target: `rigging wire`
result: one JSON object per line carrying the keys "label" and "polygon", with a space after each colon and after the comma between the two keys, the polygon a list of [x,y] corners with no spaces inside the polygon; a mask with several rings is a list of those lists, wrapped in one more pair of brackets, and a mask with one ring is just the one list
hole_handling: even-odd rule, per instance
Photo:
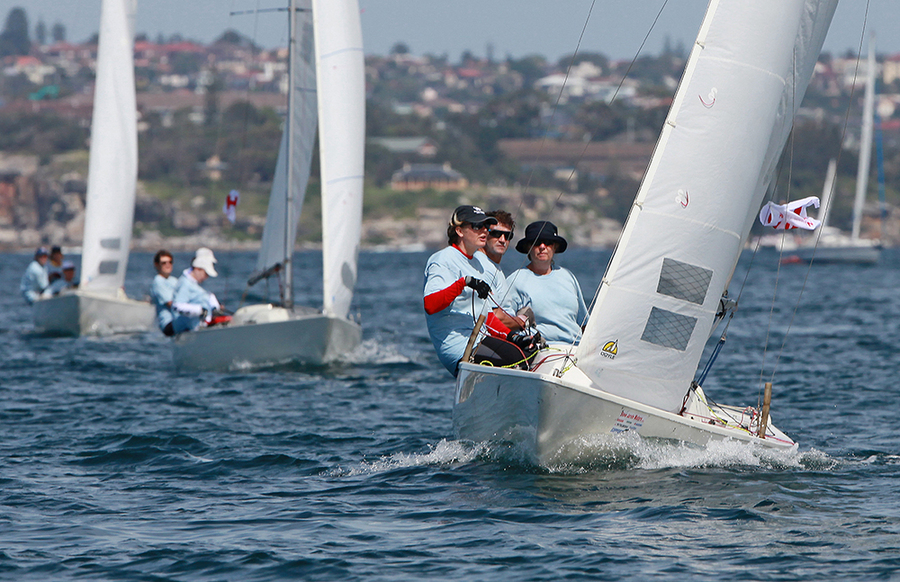
{"label": "rigging wire", "polygon": [[[577,57],[597,0],[592,0],[574,51],[567,67],[566,72],[547,122],[545,124],[544,134],[536,157],[540,157],[545,148],[547,141],[547,130],[557,111]],[[663,0],[662,4],[646,33],[615,90],[609,102],[614,102],[646,44],[669,0]],[[579,163],[583,160],[591,140],[587,140],[573,166],[572,171],[565,180],[565,184],[571,183]],[[522,194],[527,193],[536,169],[533,167],[530,172]],[[595,303],[602,285],[602,280],[587,310],[589,315]],[[520,215],[525,196],[522,196],[516,210],[516,215]],[[557,205],[563,194],[561,189],[554,202],[553,207]],[[581,322],[582,329],[586,323],[588,315]],[[534,246],[534,242],[526,254],[526,258]],[[515,273],[511,280],[515,280]],[[536,238],[535,243],[540,239]],[[507,294],[509,289],[507,284]]]}
{"label": "rigging wire", "polygon": [[[822,232],[818,231],[816,236],[812,256],[806,271],[797,300],[795,304],[781,345],[773,366],[770,382],[774,381],[775,375],[782,356],[794,321],[796,317],[803,294],[806,288]],[[864,43],[870,4],[870,0],[867,0],[863,20],[863,24],[857,54],[853,85],[851,89],[840,140],[841,145],[837,157],[839,161],[843,148],[844,139],[849,123],[849,117],[858,76],[862,49]],[[831,212],[833,205],[830,204],[827,212]],[[832,198],[835,187],[833,183],[831,194]]]}

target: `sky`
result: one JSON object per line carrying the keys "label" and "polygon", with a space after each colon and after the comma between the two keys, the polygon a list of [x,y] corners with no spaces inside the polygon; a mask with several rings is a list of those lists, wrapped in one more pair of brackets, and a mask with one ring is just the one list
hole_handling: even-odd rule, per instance
{"label": "sky", "polygon": [[[554,60],[575,51],[584,28],[580,52],[600,52],[612,58],[631,58],[650,30],[644,53],[658,54],[666,42],[688,48],[696,36],[708,0],[359,0],[366,54],[387,54],[397,42],[404,42],[414,54],[446,54],[455,62],[465,49],[477,56],[486,56],[490,45],[494,58],[515,57],[537,54]],[[135,31],[147,33],[151,39],[176,33],[206,43],[218,37],[225,29],[234,28],[265,47],[286,46],[286,19],[283,12],[233,13],[286,6],[287,0],[139,0]],[[840,0],[824,49],[837,54],[857,50],[865,30],[877,32],[877,53],[900,54],[900,3],[896,0]],[[100,0],[0,0],[0,17],[4,20],[11,9],[18,6],[25,8],[32,31],[40,18],[49,28],[58,21],[66,26],[69,41],[84,41],[99,29]],[[651,32],[651,25],[662,7],[662,14]]]}

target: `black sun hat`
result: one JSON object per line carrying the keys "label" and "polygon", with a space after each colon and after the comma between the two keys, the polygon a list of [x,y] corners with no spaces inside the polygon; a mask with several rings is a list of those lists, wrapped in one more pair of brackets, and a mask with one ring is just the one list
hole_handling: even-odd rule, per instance
{"label": "black sun hat", "polygon": [[557,228],[552,222],[546,221],[537,221],[528,225],[525,230],[524,238],[517,242],[515,249],[520,253],[527,254],[537,241],[545,241],[549,243],[557,244],[556,253],[563,253],[567,247],[567,241],[558,234]]}

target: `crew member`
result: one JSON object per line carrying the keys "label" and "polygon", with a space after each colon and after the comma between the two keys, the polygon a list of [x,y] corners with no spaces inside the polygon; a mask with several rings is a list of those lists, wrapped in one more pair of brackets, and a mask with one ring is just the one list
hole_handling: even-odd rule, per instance
{"label": "crew member", "polygon": [[153,261],[157,274],[154,278],[150,290],[151,299],[156,309],[157,323],[161,331],[167,336],[174,336],[174,317],[172,306],[178,279],[172,276],[173,268],[173,256],[169,251],[162,249],[155,254]]}
{"label": "crew member", "polygon": [[39,299],[42,293],[49,285],[47,270],[48,254],[46,248],[40,247],[35,252],[33,261],[27,266],[20,283],[20,291],[28,304],[32,304]]}
{"label": "crew member", "polygon": [[208,323],[212,318],[212,312],[220,307],[215,295],[205,290],[201,285],[210,277],[216,277],[218,274],[215,268],[216,260],[211,250],[206,249],[202,254],[199,250],[191,264],[191,268],[184,273],[179,279],[175,291],[172,304],[174,313],[173,330],[175,334],[195,330],[200,326],[201,320]]}

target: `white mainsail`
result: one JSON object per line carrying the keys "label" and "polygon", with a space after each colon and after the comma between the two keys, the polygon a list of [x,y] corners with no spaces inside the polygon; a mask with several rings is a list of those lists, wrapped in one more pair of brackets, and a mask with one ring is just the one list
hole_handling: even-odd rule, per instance
{"label": "white mainsail", "polygon": [[821,198],[821,205],[818,212],[818,216],[821,221],[821,229],[827,228],[829,208],[832,204],[835,191],[836,181],[836,159],[832,158],[829,162],[823,187]]}
{"label": "white mainsail", "polygon": [[133,60],[133,31],[136,0],[103,0],[102,4],[93,110],[80,288],[96,291],[115,291],[123,286],[127,266],[133,223],[138,154],[135,86]]}
{"label": "white mainsail", "polygon": [[357,262],[361,227],[364,160],[365,99],[364,57],[358,4],[356,0],[313,0],[317,64],[320,156],[323,224],[323,307],[326,314],[344,318],[348,314],[357,275]]}
{"label": "white mainsail", "polygon": [[606,391],[666,410],[679,410],[694,375],[720,303],[767,188],[824,40],[838,0],[758,0],[754,2],[726,2],[711,0],[660,139],[598,294],[598,298],[577,351],[578,366]]}
{"label": "white mainsail", "polygon": [[[284,264],[294,246],[297,224],[302,208],[310,172],[317,122],[316,84],[313,29],[310,0],[295,0],[295,6],[290,12],[292,34],[289,59],[291,70],[288,110],[271,191],[260,251],[256,267],[260,273],[278,264]],[[288,172],[289,149],[292,166]],[[289,173],[292,186],[288,188]],[[290,196],[290,211],[287,210]]]}
{"label": "white mainsail", "polygon": [[859,239],[863,208],[867,190],[871,156],[871,149],[873,138],[874,114],[874,92],[876,65],[874,36],[869,41],[866,76],[866,83],[864,97],[863,120],[860,141],[860,147],[853,212],[853,218],[851,236],[854,240]]}

